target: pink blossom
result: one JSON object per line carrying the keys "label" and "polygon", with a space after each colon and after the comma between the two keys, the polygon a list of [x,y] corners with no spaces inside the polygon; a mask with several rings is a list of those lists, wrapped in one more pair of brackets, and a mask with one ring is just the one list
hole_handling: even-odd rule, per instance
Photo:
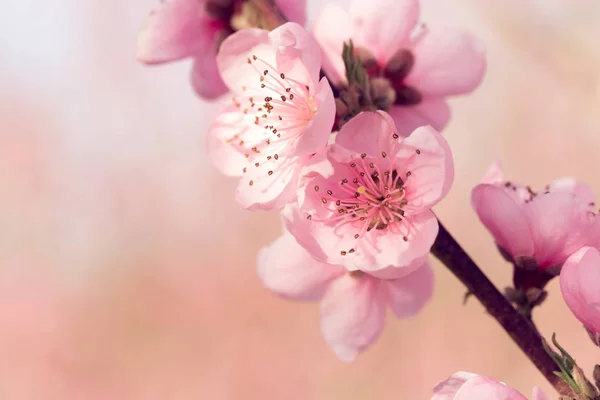
{"label": "pink blossom", "polygon": [[[202,97],[208,99],[213,99],[225,93],[227,89],[218,72],[216,61],[216,56],[220,40],[232,32],[228,20],[233,12],[233,5],[231,1],[225,0],[164,0],[153,10],[142,26],[139,33],[137,55],[138,60],[146,64],[159,64],[187,58],[193,58],[194,62],[191,74],[191,82],[196,92]],[[292,20],[303,24],[305,20],[305,0],[278,0],[277,2],[286,16]],[[216,11],[224,16],[220,19],[214,16]],[[214,10],[211,15],[209,8]]]}
{"label": "pink blossom", "polygon": [[363,59],[366,50],[371,53],[374,63],[367,68],[371,76],[384,77],[390,81],[397,94],[394,106],[387,110],[397,123],[400,136],[406,136],[419,126],[429,125],[438,130],[443,130],[450,117],[450,110],[445,98],[449,96],[469,93],[474,90],[482,80],[486,67],[484,44],[468,33],[460,30],[430,30],[423,25],[416,29],[420,11],[418,0],[353,0],[348,12],[338,5],[327,3],[323,9],[314,26],[314,33],[323,50],[325,71],[336,84],[345,81],[343,64],[341,56],[343,44],[351,38],[356,48],[362,49]]}
{"label": "pink blossom", "polygon": [[413,271],[427,255],[438,233],[437,219],[430,209],[447,194],[452,184],[454,173],[451,151],[442,136],[431,127],[420,127],[407,138],[400,137],[390,116],[384,112],[363,112],[345,124],[335,138],[335,143],[312,160],[303,170],[299,186],[298,203],[284,208],[284,217],[288,229],[313,257],[323,262],[345,266],[351,270],[361,270],[383,278],[397,278]]}
{"label": "pink blossom", "polygon": [[234,94],[230,104],[221,110],[208,135],[210,155],[217,168],[227,175],[241,177],[236,196],[240,204],[249,209],[277,209],[295,199],[298,176],[302,165],[312,155],[327,145],[335,115],[335,104],[331,88],[326,78],[319,80],[320,52],[317,43],[302,27],[294,23],[287,23],[271,32],[257,29],[249,29],[237,32],[224,41],[217,58],[219,69],[226,84]]}
{"label": "pink blossom", "polygon": [[[432,400],[527,400],[527,398],[517,391],[505,385],[490,378],[467,372],[457,372],[444,381],[438,384],[434,389],[435,393],[431,399]],[[534,388],[531,400],[548,400],[547,396],[538,387]]]}
{"label": "pink blossom", "polygon": [[568,258],[564,264],[560,276],[560,285],[564,300],[574,314],[587,328],[593,335],[600,335],[600,253],[596,248],[590,247],[583,247]]}
{"label": "pink blossom", "polygon": [[349,272],[342,266],[322,263],[313,259],[295,240],[292,236],[286,233],[260,252],[258,258],[259,275],[265,286],[274,292],[287,298],[296,300],[321,302],[321,330],[326,341],[340,359],[348,362],[353,360],[357,355],[378,339],[383,328],[387,306],[400,318],[407,318],[419,312],[431,297],[433,288],[433,273],[427,261],[423,262],[416,271],[405,277],[391,280],[381,280],[360,271]]}
{"label": "pink blossom", "polygon": [[543,191],[535,192],[528,186],[516,184],[505,180],[500,166],[496,163],[490,168],[483,183],[475,187],[472,192],[472,204],[480,219],[493,236],[498,246],[519,266],[536,267],[543,270],[553,267],[557,268],[564,263],[567,257],[585,245],[594,243],[598,236],[598,222],[592,209],[595,203],[590,188],[570,178],[560,179],[545,187]]}

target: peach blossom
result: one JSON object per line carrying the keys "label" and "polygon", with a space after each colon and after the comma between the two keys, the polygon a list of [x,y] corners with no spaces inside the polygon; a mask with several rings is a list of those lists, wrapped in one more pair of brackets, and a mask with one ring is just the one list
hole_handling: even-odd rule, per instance
{"label": "peach blossom", "polygon": [[345,124],[335,138],[335,143],[313,159],[302,171],[297,204],[288,206],[284,211],[287,228],[313,257],[322,262],[343,265],[351,270],[361,270],[383,278],[396,278],[412,272],[426,257],[438,233],[437,219],[430,209],[447,195],[453,181],[454,173],[451,151],[443,137],[431,127],[420,127],[407,138],[400,138],[393,120],[385,112],[363,112]]}
{"label": "peach blossom", "polygon": [[335,105],[332,90],[326,78],[319,80],[320,52],[317,43],[299,24],[287,23],[271,32],[257,29],[248,29],[235,33],[223,42],[217,60],[222,77],[234,95],[230,104],[220,111],[208,134],[210,155],[216,167],[229,176],[241,176],[236,195],[238,202],[248,209],[277,209],[295,199],[297,181],[301,167],[312,155],[327,146],[335,114]]}

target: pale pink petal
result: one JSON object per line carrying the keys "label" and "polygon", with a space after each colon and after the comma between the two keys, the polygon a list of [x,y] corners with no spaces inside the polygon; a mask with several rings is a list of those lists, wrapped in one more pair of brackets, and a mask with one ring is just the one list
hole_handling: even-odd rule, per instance
{"label": "pale pink petal", "polygon": [[314,37],[310,34],[301,26],[295,23],[286,23],[269,33],[269,38],[273,46],[277,50],[276,57],[276,66],[278,71],[298,81],[312,86],[318,84],[321,65],[321,51],[319,46]]}
{"label": "pale pink petal", "polygon": [[435,394],[430,400],[454,400],[456,395],[462,386],[470,379],[477,377],[479,375],[467,372],[461,371],[455,373],[448,378],[444,381],[439,383],[435,386],[433,390]]}
{"label": "pale pink petal", "polygon": [[571,193],[577,196],[580,200],[586,204],[593,205],[595,204],[595,197],[594,193],[590,187],[584,184],[577,182],[574,178],[566,177],[553,181],[550,186],[550,191],[554,192],[557,191],[562,191]]}
{"label": "pale pink petal", "polygon": [[537,387],[536,386],[533,390],[531,400],[550,400],[550,398],[543,392],[541,388]]}
{"label": "pale pink petal", "polygon": [[248,141],[255,135],[253,130],[257,129],[252,125],[247,123],[244,114],[240,112],[239,108],[232,104],[223,108],[217,113],[217,117],[209,129],[207,136],[207,145],[208,153],[213,163],[218,170],[228,176],[242,176],[244,168],[248,166],[248,160],[245,155],[254,144],[250,142],[240,145],[240,140]]}
{"label": "pale pink petal", "polygon": [[258,270],[259,276],[266,288],[276,293],[289,298],[308,301],[321,299],[332,281],[345,273],[345,268],[338,266],[333,266],[316,261],[300,246],[290,234],[285,233],[269,246],[262,249],[258,255]]}
{"label": "pale pink petal", "polygon": [[254,55],[273,65],[275,64],[275,54],[270,43],[269,36],[269,32],[261,29],[250,28],[241,30],[231,35],[224,40],[220,47],[217,57],[217,63],[219,71],[223,80],[229,89],[236,93],[244,92],[243,88],[253,88],[260,84],[259,79],[259,73],[256,73],[254,64],[248,63],[248,59]]}
{"label": "pale pink petal", "polygon": [[497,244],[514,257],[521,256],[532,256],[534,253],[534,243],[532,237],[522,205],[502,188],[493,185],[485,184],[480,184],[473,189],[471,198],[472,204],[481,221],[490,232],[494,238]]}
{"label": "pale pink petal", "polygon": [[321,329],[326,341],[340,359],[347,362],[351,361],[378,338],[384,326],[385,314],[385,301],[379,290],[380,281],[365,275],[356,278],[347,273],[341,278],[333,281],[321,304]]}
{"label": "pale pink petal", "polygon": [[410,274],[422,265],[424,259],[428,254],[437,236],[439,229],[437,218],[428,210],[412,217],[410,221],[411,227],[406,242],[402,235],[393,233],[385,230],[380,231],[375,229],[366,234],[374,237],[373,239],[367,238],[374,242],[375,246],[364,245],[359,247],[355,253],[347,257],[346,263],[352,262],[357,268],[368,272],[372,275],[382,279],[391,279],[403,277]]}
{"label": "pale pink petal", "polygon": [[286,18],[290,21],[303,25],[306,23],[306,0],[276,0],[275,2],[279,7]]}
{"label": "pale pink petal", "polygon": [[486,377],[478,376],[467,380],[459,390],[453,400],[480,400],[484,399],[489,400],[527,400],[526,397],[517,391],[503,384]]}
{"label": "pale pink petal", "polygon": [[451,117],[451,110],[447,103],[442,98],[426,98],[415,106],[394,106],[388,111],[395,122],[399,135],[403,137],[409,136],[413,131],[419,127],[428,125],[441,132],[446,126]]}
{"label": "pale pink petal", "polygon": [[327,79],[323,78],[319,83],[318,87],[314,96],[314,100],[317,106],[317,110],[311,119],[309,123],[296,144],[295,150],[295,154],[299,156],[313,154],[325,148],[329,141],[336,112],[333,94],[331,87]]}
{"label": "pale pink petal", "polygon": [[305,214],[300,209],[297,204],[288,204],[282,209],[281,213],[285,228],[310,255],[317,260],[331,264],[338,265],[328,258],[320,244],[317,235],[313,235],[313,231],[317,228],[314,222],[307,219]]}
{"label": "pale pink petal", "polygon": [[393,120],[387,113],[380,111],[377,112],[367,111],[359,114],[346,123],[337,135],[335,140],[335,144],[343,147],[356,155],[365,154],[378,157],[382,152],[386,152],[391,157],[395,157],[392,153],[392,147],[398,141],[392,137],[396,132],[396,127]]}
{"label": "pale pink petal", "polygon": [[480,83],[484,75],[486,67],[485,47],[475,36],[459,30],[429,31],[414,44],[413,50],[415,58],[415,64],[405,81],[407,85],[415,88],[425,96],[443,96],[468,93],[474,90]]}
{"label": "pale pink petal", "polygon": [[431,127],[419,127],[401,143],[398,157],[403,158],[401,175],[407,175],[410,171],[410,176],[405,179],[407,205],[404,209],[410,213],[420,212],[431,208],[447,195],[452,185],[454,178],[454,165],[451,150],[443,136]]}
{"label": "pale pink petal", "polygon": [[595,235],[597,222],[594,215],[588,211],[587,204],[583,204],[575,195],[567,192],[554,192],[540,195],[528,204],[527,214],[529,227],[535,248],[535,258],[542,269],[562,264],[567,257],[585,245],[594,243],[596,239],[593,235]]}
{"label": "pale pink petal", "polygon": [[152,64],[167,62],[191,56],[196,56],[206,52],[215,52],[214,40],[217,32],[223,25],[210,19],[204,14],[204,4],[197,0],[168,0],[162,2],[157,8],[153,10],[142,26],[138,36],[137,58],[142,62]]}
{"label": "pale pink petal", "polygon": [[350,17],[345,9],[334,3],[327,2],[322,8],[317,18],[313,27],[313,33],[322,50],[322,67],[330,80],[335,84],[346,82],[345,69],[342,57],[343,44],[353,37],[354,31],[353,25],[349,23]]}
{"label": "pale pink petal", "polygon": [[407,276],[392,280],[388,280],[381,282],[387,295],[387,304],[398,317],[405,318],[412,316],[418,313],[432,297],[434,284],[434,274],[428,262],[424,262],[422,266]]}
{"label": "pale pink petal", "polygon": [[354,0],[351,5],[350,12],[357,31],[356,40],[356,45],[364,47],[373,52],[380,65],[386,65],[390,58],[400,49],[408,46],[411,32],[418,22],[420,10],[418,0]]}
{"label": "pale pink petal", "polygon": [[228,91],[219,73],[216,62],[216,54],[207,51],[204,55],[195,58],[191,74],[191,80],[192,86],[198,95],[206,99],[215,99]]}
{"label": "pale pink petal", "polygon": [[590,247],[584,247],[569,257],[565,262],[562,268],[560,276],[560,285],[563,298],[568,306],[576,317],[585,325],[595,333],[600,333],[600,289],[600,254],[597,249]]}
{"label": "pale pink petal", "polygon": [[277,167],[275,167],[267,162],[259,164],[258,168],[253,165],[248,167],[247,172],[242,175],[237,188],[235,198],[245,208],[251,210],[269,210],[278,209],[295,200],[297,192],[297,185],[300,172],[303,161],[297,157],[279,157]]}
{"label": "pale pink petal", "polygon": [[504,173],[499,162],[495,161],[489,168],[483,178],[481,183],[494,184],[499,184],[505,181]]}

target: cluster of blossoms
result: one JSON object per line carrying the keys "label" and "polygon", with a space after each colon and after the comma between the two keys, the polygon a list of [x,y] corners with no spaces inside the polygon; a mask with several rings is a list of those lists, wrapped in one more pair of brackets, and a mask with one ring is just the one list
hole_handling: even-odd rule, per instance
{"label": "cluster of blossoms", "polygon": [[[209,155],[222,174],[240,178],[235,199],[247,210],[280,210],[285,233],[259,252],[258,263],[259,276],[268,289],[289,299],[321,302],[321,328],[324,338],[339,358],[349,362],[377,339],[383,328],[387,307],[399,318],[410,317],[422,309],[432,295],[434,278],[427,257],[438,234],[439,224],[431,209],[448,194],[454,178],[452,153],[441,132],[451,117],[446,97],[470,93],[480,84],[486,67],[484,46],[469,33],[458,30],[435,31],[419,23],[418,0],[355,0],[349,11],[327,3],[310,33],[303,28],[305,17],[303,1],[279,0],[271,11],[290,20],[270,31],[265,9],[252,0],[165,0],[148,18],[139,35],[138,58],[147,64],[161,63],[189,57],[194,59],[192,83],[197,94],[206,99],[223,98],[223,105],[207,135]],[[570,179],[557,180],[540,192],[506,181],[498,165],[493,165],[482,183],[472,191],[472,204],[484,225],[490,230],[503,256],[515,266],[512,300],[527,313],[542,301],[544,284],[559,273],[564,300],[596,339],[600,341],[600,230],[590,189]],[[437,386],[432,400],[525,399],[520,393],[488,378],[460,372]],[[542,400],[547,398],[536,388],[532,399]]]}

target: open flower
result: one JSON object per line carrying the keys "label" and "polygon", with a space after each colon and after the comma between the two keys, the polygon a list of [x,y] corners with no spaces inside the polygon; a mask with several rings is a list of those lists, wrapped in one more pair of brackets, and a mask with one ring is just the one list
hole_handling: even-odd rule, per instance
{"label": "open flower", "polygon": [[[227,89],[218,72],[216,61],[216,56],[220,41],[232,32],[229,21],[234,10],[233,0],[164,0],[153,10],[142,26],[138,38],[137,59],[146,64],[159,64],[193,57],[194,63],[191,75],[191,82],[196,92],[202,97],[208,99],[213,99],[225,93]],[[305,19],[305,0],[276,0],[284,13],[290,20],[303,24]]]}
{"label": "open flower", "polygon": [[303,163],[312,155],[327,146],[335,114],[335,105],[332,90],[326,78],[319,80],[320,54],[317,43],[302,27],[294,23],[287,23],[271,32],[257,29],[242,30],[232,35],[223,42],[217,60],[222,77],[234,95],[229,105],[220,111],[208,134],[210,155],[215,165],[224,173],[231,176],[241,176],[236,195],[238,201],[248,209],[277,209],[295,199],[298,175]]}
{"label": "open flower", "polygon": [[352,0],[349,12],[337,5],[329,3],[325,5],[314,26],[314,34],[323,50],[325,70],[336,85],[345,82],[343,62],[341,58],[343,43],[352,40],[370,76],[377,79],[385,78],[395,90],[394,106],[387,110],[396,122],[401,136],[406,136],[419,126],[429,125],[438,130],[442,130],[450,118],[450,109],[445,100],[447,96],[465,94],[474,90],[481,82],[486,67],[485,52],[482,43],[470,34],[459,30],[430,30],[425,26],[415,29],[420,15],[419,0]]}
{"label": "open flower", "polygon": [[258,258],[259,275],[265,286],[274,292],[290,299],[306,301],[321,301],[321,330],[326,341],[340,359],[349,362],[359,353],[375,342],[380,335],[384,325],[386,308],[390,308],[399,318],[407,318],[419,312],[431,297],[433,288],[433,273],[427,261],[423,262],[416,271],[405,277],[392,280],[381,280],[360,271],[349,272],[342,266],[326,264],[315,260],[298,244],[292,236],[286,233],[260,252]]}
{"label": "open flower", "polygon": [[591,337],[597,342],[600,334],[600,253],[596,248],[590,247],[584,247],[569,257],[564,264],[560,276],[560,285],[563,297],[566,303],[578,320],[582,322],[589,332]]}
{"label": "open flower", "polygon": [[598,222],[593,211],[595,205],[592,192],[587,186],[580,184],[569,178],[560,179],[545,187],[543,191],[535,192],[529,187],[506,181],[498,164],[494,164],[488,172],[483,184],[476,186],[472,192],[472,204],[480,219],[493,236],[505,256],[516,265],[531,269],[536,269],[557,273],[567,257],[585,245],[596,243],[598,236]]}
{"label": "open flower", "polygon": [[[490,378],[467,372],[457,372],[444,381],[438,384],[434,389],[435,394],[430,400],[527,400],[527,398],[517,391],[505,385]],[[548,400],[548,398],[538,387],[534,388],[531,400]]]}
{"label": "open flower", "polygon": [[413,271],[427,255],[438,233],[438,222],[430,209],[448,193],[454,174],[451,152],[444,138],[431,127],[420,127],[407,138],[400,138],[392,119],[385,112],[363,112],[345,124],[329,148],[313,158],[303,171],[299,184],[298,203],[284,208],[284,217],[288,229],[301,245],[315,258],[323,262],[345,266],[351,270],[361,270],[383,278],[397,278]]}

